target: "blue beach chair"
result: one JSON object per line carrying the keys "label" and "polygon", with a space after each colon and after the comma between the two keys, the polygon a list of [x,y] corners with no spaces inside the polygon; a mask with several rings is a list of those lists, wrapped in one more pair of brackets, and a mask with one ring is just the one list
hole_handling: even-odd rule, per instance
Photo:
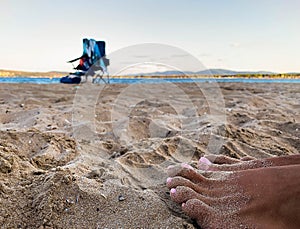
{"label": "blue beach chair", "polygon": [[[77,71],[75,73],[71,73],[67,76],[63,77],[60,81],[62,83],[80,83],[85,75],[86,81],[88,76],[92,76],[93,80],[93,84],[102,80],[106,83],[109,83],[109,74],[107,68],[109,65],[109,59],[106,58],[105,47],[106,45],[104,41],[97,41],[93,39],[88,39],[84,38],[83,41],[83,54],[79,57],[72,60],[68,61],[68,63],[72,63],[73,66]],[[73,64],[75,61],[79,61],[79,64],[75,67]],[[105,81],[104,76],[108,77]]]}

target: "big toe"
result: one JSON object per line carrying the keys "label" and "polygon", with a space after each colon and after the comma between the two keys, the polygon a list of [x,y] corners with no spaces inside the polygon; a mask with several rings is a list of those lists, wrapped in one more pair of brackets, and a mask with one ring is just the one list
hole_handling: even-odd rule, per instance
{"label": "big toe", "polygon": [[196,219],[197,223],[202,227],[200,228],[211,228],[210,226],[214,220],[216,216],[216,213],[213,208],[212,208],[206,204],[202,201],[198,199],[191,199],[184,203],[182,205],[182,210],[190,217],[194,219]]}

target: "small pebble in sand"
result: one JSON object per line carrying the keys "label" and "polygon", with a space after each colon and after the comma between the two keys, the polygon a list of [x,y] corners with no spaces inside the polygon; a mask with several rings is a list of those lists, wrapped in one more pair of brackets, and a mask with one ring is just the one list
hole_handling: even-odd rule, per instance
{"label": "small pebble in sand", "polygon": [[100,195],[105,199],[107,199],[107,197],[103,194],[101,193]]}
{"label": "small pebble in sand", "polygon": [[71,124],[72,123],[68,120],[66,119],[64,120],[67,124]]}
{"label": "small pebble in sand", "polygon": [[120,201],[124,201],[125,199],[125,197],[121,194],[120,196],[119,194],[118,200]]}
{"label": "small pebble in sand", "polygon": [[70,204],[74,204],[74,201],[67,198],[66,201],[66,203]]}

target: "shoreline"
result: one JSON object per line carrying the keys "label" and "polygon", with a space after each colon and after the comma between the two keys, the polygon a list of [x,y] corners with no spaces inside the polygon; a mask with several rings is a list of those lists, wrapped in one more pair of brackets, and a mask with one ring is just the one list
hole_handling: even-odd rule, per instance
{"label": "shoreline", "polygon": [[[300,79],[300,75],[285,75],[278,74],[274,75],[266,75],[268,76],[253,75],[249,76],[245,75],[167,75],[159,76],[155,75],[147,76],[110,76],[111,79],[210,79],[208,78],[217,79]],[[35,79],[42,78],[59,79],[64,76],[68,75],[70,73],[66,73],[59,76],[55,75],[56,76],[42,75],[38,75],[18,76],[20,75],[14,76],[0,76],[0,78],[37,78]]]}
{"label": "shoreline", "polygon": [[[227,74],[206,75],[188,74],[178,75],[152,74],[128,75],[124,75],[110,76],[111,78],[130,79],[139,79],[146,78],[144,79],[153,78],[190,78],[194,79],[203,78],[247,78],[278,79],[300,79],[300,73],[292,73],[294,74],[287,73],[265,74],[256,74],[248,73],[250,74],[244,73],[246,74],[225,75]],[[54,71],[46,72],[27,72],[23,71],[5,70],[0,70],[0,78],[19,78],[23,77],[27,78],[60,78],[71,73],[67,72]]]}

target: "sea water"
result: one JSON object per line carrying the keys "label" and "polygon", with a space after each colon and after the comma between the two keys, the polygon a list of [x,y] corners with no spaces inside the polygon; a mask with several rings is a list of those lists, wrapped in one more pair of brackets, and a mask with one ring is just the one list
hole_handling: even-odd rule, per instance
{"label": "sea water", "polygon": [[[111,84],[128,84],[151,83],[181,83],[204,82],[219,82],[242,83],[300,83],[300,79],[278,79],[259,78],[261,79],[255,78],[148,78],[144,79],[138,78],[111,78],[110,81]],[[17,77],[12,78],[8,77],[0,78],[0,83],[20,83],[43,84],[56,84],[60,83],[60,78],[39,78]],[[100,83],[104,83],[102,80]]]}

